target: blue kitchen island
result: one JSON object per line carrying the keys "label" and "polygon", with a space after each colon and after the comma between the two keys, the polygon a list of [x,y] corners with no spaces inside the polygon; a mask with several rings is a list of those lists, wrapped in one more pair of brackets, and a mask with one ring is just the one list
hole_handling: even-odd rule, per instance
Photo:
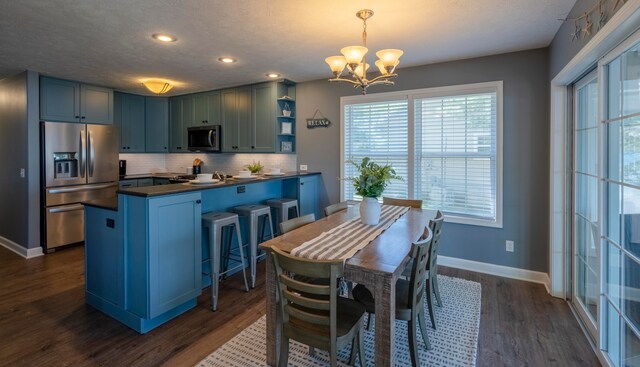
{"label": "blue kitchen island", "polygon": [[[87,303],[141,333],[145,333],[194,307],[203,287],[208,286],[210,282],[203,272],[208,273],[208,240],[201,224],[201,214],[214,211],[230,211],[234,206],[261,203],[273,198],[295,198],[299,201],[300,215],[314,213],[317,218],[321,215],[318,201],[319,173],[288,173],[281,176],[264,176],[249,180],[232,180],[211,185],[192,185],[188,183],[131,188],[118,191],[118,199],[93,201],[85,203],[85,272],[86,276],[85,295]],[[243,239],[247,240],[243,227]]]}

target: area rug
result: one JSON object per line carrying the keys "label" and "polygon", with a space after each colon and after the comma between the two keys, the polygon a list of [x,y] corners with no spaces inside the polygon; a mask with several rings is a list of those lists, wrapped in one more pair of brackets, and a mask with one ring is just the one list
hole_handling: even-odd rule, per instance
{"label": "area rug", "polygon": [[[437,331],[428,326],[428,332],[432,350],[426,350],[419,330],[417,331],[418,339],[419,358],[422,366],[475,366],[481,310],[481,284],[471,281],[439,275],[438,279],[443,303],[443,307],[434,306],[438,325]],[[265,332],[266,315],[258,320],[204,359],[196,366],[201,367],[245,367],[266,366],[266,347]],[[290,341],[289,366],[312,367],[328,366],[328,352],[317,350],[314,356],[309,356],[307,346],[292,340]],[[406,321],[396,321],[395,332],[396,366],[411,366],[409,351]],[[375,359],[374,339],[375,335],[375,325],[373,321],[371,330],[364,332],[365,355],[369,366],[373,366]],[[347,366],[351,347],[345,347],[338,356],[340,366]]]}

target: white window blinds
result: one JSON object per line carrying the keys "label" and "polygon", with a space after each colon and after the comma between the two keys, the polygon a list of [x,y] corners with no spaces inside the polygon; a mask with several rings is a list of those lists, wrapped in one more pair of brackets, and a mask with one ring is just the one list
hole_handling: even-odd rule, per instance
{"label": "white window blinds", "polygon": [[[344,160],[352,160],[359,164],[364,157],[369,157],[377,163],[382,165],[390,163],[398,175],[404,178],[404,182],[395,180],[385,189],[384,196],[402,197],[406,198],[408,194],[408,187],[407,180],[409,171],[408,154],[408,105],[406,100],[351,104],[345,105],[343,118],[344,124]],[[345,199],[359,199],[350,181],[344,181],[344,193]],[[357,177],[357,171],[353,165],[344,162],[344,177]]]}
{"label": "white window blinds", "polygon": [[497,92],[490,92],[414,99],[415,133],[415,197],[423,200],[426,208],[443,210],[447,213],[496,222],[497,184]]}

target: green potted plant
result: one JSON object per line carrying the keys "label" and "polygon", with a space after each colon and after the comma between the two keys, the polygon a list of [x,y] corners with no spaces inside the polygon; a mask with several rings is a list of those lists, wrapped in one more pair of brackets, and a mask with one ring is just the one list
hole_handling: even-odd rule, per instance
{"label": "green potted plant", "polygon": [[391,165],[380,165],[373,161],[369,157],[365,157],[359,164],[349,159],[347,163],[353,164],[359,172],[358,176],[345,178],[345,180],[352,182],[357,194],[363,197],[360,207],[361,220],[364,224],[373,225],[378,224],[380,217],[380,206],[378,199],[382,194],[387,185],[394,179],[403,180],[403,178],[397,175]]}
{"label": "green potted plant", "polygon": [[250,171],[252,175],[256,174],[263,170],[264,166],[262,165],[261,164],[259,160],[257,163],[254,160],[252,164],[250,164],[246,165],[245,168]]}

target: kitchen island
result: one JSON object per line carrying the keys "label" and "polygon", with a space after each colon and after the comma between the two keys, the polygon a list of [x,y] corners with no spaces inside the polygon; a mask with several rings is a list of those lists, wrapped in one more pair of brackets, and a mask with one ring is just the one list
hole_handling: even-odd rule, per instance
{"label": "kitchen island", "polygon": [[208,185],[197,185],[186,183],[131,188],[119,190],[117,199],[85,203],[85,272],[86,276],[85,301],[89,304],[142,334],[194,307],[202,289],[210,283],[207,273],[209,269],[208,238],[201,225],[201,214],[214,211],[230,211],[234,206],[261,203],[273,198],[297,198],[301,215],[312,213],[320,217],[318,198],[319,173],[287,173],[280,176],[260,176],[252,179],[234,180]]}

